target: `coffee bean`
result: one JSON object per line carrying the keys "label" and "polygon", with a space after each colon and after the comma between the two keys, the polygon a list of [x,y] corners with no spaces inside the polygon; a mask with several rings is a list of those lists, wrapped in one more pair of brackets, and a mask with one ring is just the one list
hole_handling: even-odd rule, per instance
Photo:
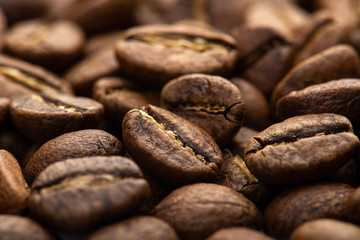
{"label": "coffee bean", "polygon": [[126,149],[135,161],[148,173],[156,178],[168,183],[178,185],[202,181],[208,181],[217,175],[222,162],[221,151],[214,141],[204,130],[188,121],[164,109],[150,105],[143,108],[130,110],[126,115],[123,122],[123,140]]}
{"label": "coffee bean", "polygon": [[212,30],[205,29],[202,27],[190,26],[178,24],[179,25],[151,25],[130,29],[124,33],[123,38],[116,43],[116,52],[118,59],[123,71],[129,76],[143,83],[151,86],[160,87],[170,80],[185,74],[201,72],[205,74],[220,75],[226,75],[230,73],[235,63],[237,55],[234,39],[228,35]]}
{"label": "coffee bean", "polygon": [[214,184],[199,183],[181,187],[171,193],[154,208],[154,216],[158,217],[168,222],[175,230],[181,239],[204,239],[221,228],[236,226],[247,226],[253,228],[261,228],[262,222],[262,217],[255,205],[241,194],[234,191],[226,187]]}
{"label": "coffee bean", "polygon": [[360,187],[358,187],[353,193],[352,192],[348,198],[346,205],[346,219],[354,223],[359,225],[360,223]]}
{"label": "coffee bean", "polygon": [[124,157],[118,156],[97,156],[95,157],[90,157],[71,159],[53,164],[47,168],[37,177],[32,186],[32,192],[29,201],[30,214],[43,223],[55,229],[65,232],[78,232],[87,231],[111,220],[126,216],[136,211],[141,204],[146,201],[149,189],[147,182],[143,178],[141,171],[134,162]]}
{"label": "coffee bean", "polygon": [[320,219],[307,222],[301,225],[297,228],[295,230],[290,236],[290,240],[338,240],[342,239],[351,240],[355,240],[359,239],[360,233],[360,227],[356,225],[334,219],[330,219],[324,218],[325,219]]}
{"label": "coffee bean", "polygon": [[175,232],[169,224],[162,220],[151,216],[137,216],[102,228],[93,233],[88,239],[91,240],[101,240],[112,239],[117,236],[121,236],[122,239],[141,240],[145,239],[150,240],[179,240]]}
{"label": "coffee bean", "polygon": [[64,76],[65,82],[69,82],[77,95],[87,96],[91,96],[92,90],[93,85],[96,80],[102,77],[114,75],[119,71],[120,67],[118,62],[116,59],[113,47],[106,46],[88,56],[73,66],[66,72]]}
{"label": "coffee bean", "polygon": [[236,27],[231,30],[231,35],[237,40],[237,47],[239,54],[239,62],[237,67],[240,75],[254,84],[264,95],[269,96],[272,90],[278,81],[280,81],[290,67],[290,63],[292,59],[292,48],[285,37],[272,28],[262,27],[258,27],[243,25],[238,26],[240,27]]}
{"label": "coffee bean", "polygon": [[233,228],[229,228],[221,229],[217,231],[205,240],[234,240],[242,239],[263,240],[276,240],[258,231],[245,227],[231,227]]}
{"label": "coffee bean", "polygon": [[121,131],[121,124],[126,113],[132,109],[139,108],[146,105],[150,104],[158,106],[160,105],[160,92],[156,90],[151,89],[147,89],[140,85],[134,83],[129,80],[123,78],[111,77],[103,78],[96,81],[93,87],[93,98],[100,102],[104,105],[106,114],[106,119],[116,131]]}
{"label": "coffee bean", "polygon": [[[14,56],[45,67],[49,69],[58,70],[62,69],[78,56],[85,42],[85,37],[83,31],[75,24],[69,21],[62,20],[56,21],[32,20],[30,21],[21,22],[12,26],[5,36],[5,47],[6,51]],[[63,41],[65,37],[67,41]]]}
{"label": "coffee bean", "polygon": [[261,131],[265,129],[266,127],[270,126],[272,122],[270,112],[270,107],[268,101],[262,93],[256,86],[249,82],[244,79],[238,78],[232,78],[231,81],[234,85],[238,87],[241,93],[241,95],[245,105],[245,116],[243,125],[256,130]]}
{"label": "coffee bean", "polygon": [[0,82],[3,89],[2,90],[0,96],[11,98],[21,96],[27,94],[33,94],[45,92],[52,93],[64,93],[71,94],[72,90],[69,84],[62,81],[58,77],[44,69],[38,66],[4,55],[0,55]]}
{"label": "coffee bean", "polygon": [[12,154],[5,150],[0,150],[0,212],[10,214],[21,214],[27,208],[28,202],[27,202],[30,192],[24,178],[19,164]]}
{"label": "coffee bean", "polygon": [[92,156],[120,155],[122,153],[123,149],[122,143],[116,138],[107,132],[100,130],[90,129],[92,130],[83,130],[67,133],[59,136],[45,143],[37,150],[29,161],[24,170],[24,176],[28,183],[31,184],[39,173],[52,163],[63,161],[69,158]]}
{"label": "coffee bean", "polygon": [[244,103],[242,99],[240,91],[229,81],[223,78],[216,76],[201,74],[189,74],[172,80],[165,85],[161,92],[161,103],[164,108],[196,124],[206,130],[219,146],[224,146],[233,138],[242,125],[244,120],[245,110]]}
{"label": "coffee bean", "polygon": [[83,97],[78,97],[61,94],[48,94],[44,93],[39,95],[25,95],[21,97],[13,99],[10,106],[10,112],[12,121],[18,130],[26,136],[36,142],[44,142],[68,132],[97,127],[104,116],[104,109],[103,105],[94,100]]}
{"label": "coffee bean", "polygon": [[0,240],[28,239],[29,240],[53,240],[57,239],[56,237],[43,227],[32,219],[25,217],[12,215],[0,214]]}
{"label": "coffee bean", "polygon": [[275,106],[277,100],[295,90],[300,90],[309,86],[337,79],[348,78],[356,78],[360,77],[360,66],[359,57],[355,49],[348,45],[336,45],[308,58],[297,65],[295,65],[275,87],[272,93],[271,100],[272,104]]}
{"label": "coffee bean", "polygon": [[320,84],[312,85],[301,90],[297,91],[293,91],[278,100],[276,106],[276,114],[279,119],[285,119],[294,116],[315,113],[334,113],[343,115],[349,119],[357,128],[357,124],[360,120],[360,103],[358,97],[360,90],[360,79],[344,79],[340,80],[335,80]]}
{"label": "coffee bean", "polygon": [[331,218],[344,219],[346,215],[345,210],[346,206],[346,202],[349,196],[354,190],[354,188],[346,184],[336,183],[312,183],[291,188],[283,192],[271,201],[265,211],[265,232],[270,235],[278,239],[287,239],[295,228],[296,228],[301,224],[308,221],[321,218]]}
{"label": "coffee bean", "polygon": [[290,118],[280,123],[273,125],[256,135],[250,140],[245,150],[245,161],[252,173],[264,183],[275,184],[291,184],[305,182],[327,176],[339,169],[352,158],[359,148],[359,139],[354,135],[351,124],[348,119],[342,116],[334,114],[312,114]]}

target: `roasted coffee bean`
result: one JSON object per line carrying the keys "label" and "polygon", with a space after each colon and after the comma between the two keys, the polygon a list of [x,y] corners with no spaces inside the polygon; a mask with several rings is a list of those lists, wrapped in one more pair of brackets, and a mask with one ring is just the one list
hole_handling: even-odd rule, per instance
{"label": "roasted coffee bean", "polygon": [[78,24],[89,34],[93,34],[98,32],[102,32],[126,27],[130,26],[132,24],[133,14],[133,10],[137,1],[121,0],[105,0],[101,1],[93,0],[91,1],[76,1],[66,9],[61,17],[72,21]]}
{"label": "roasted coffee bean", "polygon": [[261,228],[262,224],[262,217],[255,205],[241,194],[233,190],[226,187],[214,184],[199,183],[182,187],[177,189],[171,193],[154,208],[154,215],[168,222],[175,230],[182,239],[195,239],[197,240],[204,239],[221,228],[236,226],[245,226],[253,228]]}
{"label": "roasted coffee bean", "polygon": [[349,223],[333,219],[323,218],[325,219],[320,219],[307,222],[301,225],[297,228],[295,230],[291,235],[289,240],[358,240],[360,235],[360,227],[356,225]]}
{"label": "roasted coffee bean", "polygon": [[27,94],[34,94],[43,92],[54,93],[64,93],[71,94],[72,90],[69,84],[60,80],[58,77],[51,73],[41,67],[4,55],[0,55],[0,82],[2,89],[0,96],[12,98]]}
{"label": "roasted coffee bean", "polygon": [[209,133],[212,138],[216,141],[219,146],[224,146],[233,138],[243,124],[245,112],[244,104],[240,92],[236,86],[226,79],[216,76],[201,74],[189,74],[172,80],[165,85],[161,92],[161,103],[164,108],[196,124]]}
{"label": "roasted coffee bean", "polygon": [[347,43],[349,34],[351,29],[345,25],[335,21],[333,15],[326,11],[315,15],[311,21],[306,23],[306,25],[302,26],[300,30],[304,32],[304,39],[301,39],[298,44],[296,57],[293,62],[293,66],[312,56],[332,46],[343,43]]}
{"label": "roasted coffee bean", "polygon": [[300,90],[309,86],[337,79],[350,78],[360,78],[360,66],[359,57],[355,49],[348,45],[335,45],[307,59],[293,67],[277,85],[272,92],[271,101],[274,107],[277,101],[277,100],[286,95],[292,91]]}
{"label": "roasted coffee bean", "polygon": [[270,235],[278,239],[287,239],[295,228],[296,228],[303,223],[312,220],[322,218],[331,218],[344,219],[346,216],[346,202],[349,196],[354,190],[354,188],[346,184],[336,183],[313,183],[305,185],[293,187],[283,192],[271,201],[265,211],[265,232]]}
{"label": "roasted coffee bean", "polygon": [[30,139],[31,139],[37,142],[44,142],[68,132],[97,127],[104,116],[104,109],[103,105],[94,100],[83,97],[78,97],[61,94],[51,94],[45,93],[38,95],[26,95],[13,99],[10,106],[10,112],[12,121],[18,130]]}
{"label": "roasted coffee bean", "polygon": [[151,89],[147,89],[140,85],[132,82],[123,78],[111,77],[106,78],[102,78],[95,82],[93,89],[93,98],[100,102],[104,105],[106,114],[106,119],[113,128],[121,131],[121,124],[126,113],[132,109],[139,108],[146,105],[150,104],[158,106],[160,105],[160,91]]}
{"label": "roasted coffee bean", "polygon": [[222,162],[221,151],[214,141],[204,130],[188,121],[164,109],[150,105],[139,109],[135,109],[128,112],[123,121],[123,140],[126,149],[135,161],[149,174],[167,183],[178,185],[182,185],[195,182],[208,181],[217,175]]}
{"label": "roasted coffee bean", "polygon": [[[47,69],[60,70],[66,66],[79,55],[85,42],[85,37],[83,31],[75,24],[69,21],[60,20],[58,21],[47,21],[34,19],[30,21],[22,22],[13,25],[6,34],[5,39],[5,50],[12,55],[24,60],[46,67]],[[67,41],[63,41],[65,37]]]}
{"label": "roasted coffee bean", "polygon": [[87,96],[91,96],[92,90],[93,85],[96,80],[102,77],[111,76],[119,72],[120,68],[118,61],[116,59],[113,47],[105,46],[85,58],[81,61],[76,64],[66,72],[64,78],[66,82],[70,83],[77,95]]}
{"label": "roasted coffee bean", "polygon": [[43,227],[32,219],[25,217],[12,215],[0,214],[0,240],[13,240],[17,239],[38,240],[53,240],[58,239]]}
{"label": "roasted coffee bean", "polygon": [[67,133],[59,136],[45,143],[37,150],[29,161],[24,170],[24,176],[28,183],[31,184],[39,173],[51,164],[71,158],[92,156],[103,155],[101,156],[114,155],[120,155],[123,150],[123,145],[119,140],[110,134],[104,131],[91,129],[92,130],[84,130]]}
{"label": "roasted coffee bean", "polygon": [[207,240],[235,240],[241,239],[262,240],[276,240],[258,231],[245,227],[232,227],[234,228],[229,228],[221,229],[216,232],[206,239]]}
{"label": "roasted coffee bean", "polygon": [[267,127],[271,125],[270,107],[268,101],[260,90],[254,85],[248,81],[240,78],[234,78],[230,80],[234,85],[238,87],[241,93],[245,106],[245,117],[243,125],[256,130],[261,131]]}
{"label": "roasted coffee bean", "polygon": [[202,27],[192,26],[178,24],[176,25],[151,25],[134,28],[125,32],[121,40],[116,43],[116,53],[120,64],[125,74],[141,82],[151,86],[160,87],[170,80],[185,74],[201,72],[205,74],[220,75],[226,75],[231,72],[235,63],[237,56],[237,52],[234,39],[230,36],[214,30],[209,30]]}
{"label": "roasted coffee bean", "polygon": [[266,205],[270,200],[272,196],[272,189],[267,185],[261,182],[251,173],[242,157],[240,157],[240,153],[237,152],[232,149],[225,148],[223,151],[223,162],[220,169],[220,175],[215,182],[216,183],[230,188],[242,194],[249,199],[255,203],[259,207],[267,206]]}
{"label": "roasted coffee bean", "polygon": [[354,135],[351,124],[348,119],[340,115],[332,114],[310,114],[291,118],[273,125],[256,135],[250,140],[245,150],[245,161],[251,172],[264,183],[275,184],[291,184],[305,182],[327,176],[339,169],[352,158],[359,148],[359,139]]}
{"label": "roasted coffee bean", "polygon": [[29,201],[30,214],[35,218],[42,222],[46,225],[57,230],[65,232],[78,232],[87,231],[111,220],[126,216],[136,211],[141,204],[146,201],[149,189],[146,181],[137,165],[132,161],[124,157],[118,156],[97,156],[93,157],[77,158],[55,163],[45,169],[36,179],[32,185],[32,192]]}
{"label": "roasted coffee bean", "polygon": [[252,82],[261,92],[267,96],[269,96],[276,83],[280,81],[290,67],[290,65],[292,58],[292,48],[285,37],[271,28],[247,26],[248,25],[242,25],[231,30],[231,34],[237,42],[237,47],[239,54],[238,71],[240,76]]}
{"label": "roasted coffee bean", "polygon": [[28,199],[30,192],[24,178],[19,164],[12,154],[5,150],[0,150],[0,213],[15,214],[21,214],[27,207],[28,203]]}
{"label": "roasted coffee bean", "polygon": [[177,234],[175,232],[169,224],[162,220],[151,216],[138,216],[123,221],[118,223],[113,224],[102,228],[91,234],[88,240],[97,240],[118,239],[145,240],[143,239],[152,240],[178,240]]}
{"label": "roasted coffee bean", "polygon": [[349,197],[346,204],[346,219],[350,221],[359,225],[360,223],[360,187],[358,187]]}
{"label": "roasted coffee bean", "polygon": [[360,79],[343,79],[341,80],[335,80],[320,84],[312,85],[301,90],[297,91],[293,91],[278,100],[276,106],[276,115],[278,119],[283,119],[299,115],[322,113],[334,113],[346,116],[357,128],[358,123],[360,120],[360,99],[358,98],[360,91]]}

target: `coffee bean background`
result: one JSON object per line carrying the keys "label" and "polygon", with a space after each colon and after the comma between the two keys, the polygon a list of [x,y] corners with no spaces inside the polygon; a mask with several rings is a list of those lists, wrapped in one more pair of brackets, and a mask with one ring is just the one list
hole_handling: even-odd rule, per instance
{"label": "coffee bean background", "polygon": [[0,0],[0,240],[27,239],[91,240],[98,239],[164,240],[259,239],[360,239],[360,114],[360,0],[60,0]]}

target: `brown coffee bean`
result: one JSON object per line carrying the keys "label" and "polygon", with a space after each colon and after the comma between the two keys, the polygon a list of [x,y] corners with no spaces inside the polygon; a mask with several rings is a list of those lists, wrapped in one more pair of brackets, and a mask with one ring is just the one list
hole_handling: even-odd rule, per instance
{"label": "brown coffee bean", "polygon": [[358,187],[348,198],[346,205],[346,219],[354,223],[359,225],[360,223],[360,187]]}
{"label": "brown coffee bean", "polygon": [[161,92],[161,103],[164,108],[184,118],[201,127],[210,134],[211,137],[216,141],[219,146],[224,146],[233,138],[243,124],[245,112],[244,104],[240,92],[236,86],[226,79],[216,76],[201,74],[188,74],[172,80],[165,85]]}
{"label": "brown coffee bean", "polygon": [[285,75],[290,66],[292,58],[292,48],[285,37],[273,29],[265,27],[256,27],[244,25],[231,29],[231,35],[237,40],[237,47],[239,54],[239,61],[237,67],[240,76],[252,82],[264,95],[269,96],[276,83]]}
{"label": "brown coffee bean", "polygon": [[360,66],[359,57],[355,49],[348,45],[336,45],[325,50],[305,60],[292,68],[280,82],[276,86],[273,91],[271,98],[271,101],[274,107],[277,101],[277,100],[286,95],[292,91],[300,90],[312,85],[322,83],[336,79],[351,78],[360,78]]}
{"label": "brown coffee bean", "polygon": [[134,28],[125,32],[122,39],[117,42],[116,47],[116,53],[120,64],[125,74],[141,82],[151,86],[161,87],[170,80],[185,74],[201,72],[200,73],[216,75],[226,75],[231,72],[237,57],[237,53],[234,39],[230,36],[213,30],[209,30],[202,27],[177,24],[178,25],[151,25]]}
{"label": "brown coffee bean", "polygon": [[151,89],[147,89],[140,85],[132,82],[123,78],[112,77],[102,78],[96,81],[93,88],[93,98],[100,102],[104,105],[106,114],[106,119],[114,130],[121,131],[121,124],[126,113],[132,109],[139,108],[146,105],[150,104],[158,106],[160,105],[160,91]]}
{"label": "brown coffee bean", "polygon": [[21,214],[27,207],[28,203],[28,199],[30,192],[24,178],[19,164],[12,154],[5,150],[0,150],[0,212],[10,214]]}
{"label": "brown coffee bean", "polygon": [[356,225],[334,219],[330,219],[324,218],[325,219],[320,219],[307,222],[301,225],[297,228],[295,230],[291,235],[289,240],[358,240],[360,235],[360,227]]}
{"label": "brown coffee bean", "polygon": [[272,196],[272,192],[271,188],[267,185],[259,181],[251,172],[246,165],[245,161],[240,157],[240,153],[237,152],[232,149],[225,148],[223,151],[223,162],[220,169],[220,176],[216,179],[215,183],[228,187],[242,194],[246,197],[252,201],[259,207],[263,207],[268,203]]}
{"label": "brown coffee bean", "polygon": [[234,78],[230,80],[234,85],[238,87],[241,93],[245,106],[245,117],[243,125],[260,131],[264,130],[267,127],[271,125],[270,108],[269,104],[267,100],[263,94],[256,86],[249,82],[243,79],[239,78]]}
{"label": "brown coffee bean", "polygon": [[310,86],[298,91],[293,91],[278,100],[276,106],[276,115],[278,119],[285,119],[293,116],[317,113],[334,113],[346,116],[357,128],[358,123],[360,120],[360,100],[358,96],[360,92],[360,79],[343,79],[341,80],[335,80]]}
{"label": "brown coffee bean", "polygon": [[169,224],[162,220],[151,216],[137,216],[102,228],[91,234],[88,240],[97,240],[118,239],[141,240],[145,239],[150,240],[179,240],[175,232]]}
{"label": "brown coffee bean", "polygon": [[0,214],[0,240],[13,240],[17,239],[38,240],[53,240],[58,239],[54,236],[43,227],[39,224],[31,219],[25,217],[12,215]]}
{"label": "brown coffee bean", "polygon": [[119,71],[120,67],[118,62],[116,59],[113,47],[111,46],[106,46],[96,51],[79,62],[69,69],[65,74],[64,78],[66,82],[70,83],[77,95],[87,96],[91,96],[92,90],[93,85],[96,80],[102,77],[114,75]]}
{"label": "brown coffee bean", "polygon": [[346,184],[336,183],[313,183],[305,185],[293,187],[283,192],[270,202],[265,211],[265,232],[271,236],[280,239],[287,239],[295,228],[305,222],[312,220],[326,217],[331,218],[344,219],[346,202],[349,196],[354,190],[354,188]]}
{"label": "brown coffee bean", "polygon": [[119,155],[122,153],[123,149],[122,143],[116,138],[110,134],[104,131],[91,129],[92,130],[83,130],[67,133],[59,136],[43,144],[35,153],[29,161],[24,170],[24,174],[25,178],[30,185],[33,182],[38,174],[48,166],[56,162],[63,161],[69,158],[83,157],[100,155],[104,156],[111,155]]}
{"label": "brown coffee bean", "polygon": [[126,27],[130,26],[133,22],[133,10],[137,1],[121,0],[104,0],[102,1],[76,1],[66,9],[61,17],[72,21],[78,24],[89,34],[93,34],[98,32],[102,32]]}
{"label": "brown coffee bean", "polygon": [[[85,42],[85,37],[82,29],[72,22],[63,20],[53,21],[47,21],[35,19],[18,23],[12,26],[5,36],[5,50],[12,55],[25,60],[45,67],[48,69],[61,70],[79,55]],[[63,41],[65,37],[67,41]]]}
{"label": "brown coffee bean", "polygon": [[35,94],[43,92],[54,93],[63,93],[72,94],[72,89],[68,83],[64,82],[52,73],[38,66],[4,55],[0,55],[0,82],[2,89],[0,96],[11,98],[21,96],[27,94]]}
{"label": "brown coffee bean", "polygon": [[137,165],[132,161],[124,157],[118,156],[98,156],[94,157],[75,158],[60,162],[55,163],[48,167],[37,177],[32,186],[32,192],[29,201],[30,214],[40,221],[54,229],[65,232],[81,232],[90,230],[106,222],[126,216],[135,212],[142,203],[146,201],[149,189],[148,185]]}
{"label": "brown coffee bean", "polygon": [[233,190],[226,187],[214,184],[199,183],[182,187],[177,189],[171,193],[154,208],[154,215],[168,222],[175,230],[182,239],[204,239],[221,228],[236,226],[245,226],[255,228],[261,228],[262,222],[262,217],[255,205],[241,194]]}
{"label": "brown coffee bean", "polygon": [[258,231],[245,227],[232,227],[234,228],[229,228],[221,229],[217,231],[205,240],[237,240],[241,239],[262,240],[276,240]]}
{"label": "brown coffee bean", "polygon": [[348,119],[340,115],[332,114],[310,114],[291,118],[273,125],[256,135],[250,140],[245,150],[245,161],[252,173],[264,183],[275,184],[291,184],[305,182],[327,176],[339,169],[350,160],[360,147],[359,139],[353,133],[352,126]]}
{"label": "brown coffee bean", "polygon": [[217,175],[222,162],[221,151],[214,141],[204,130],[188,121],[166,110],[150,105],[146,107],[129,111],[125,117],[123,123],[123,139],[126,149],[135,161],[149,174],[169,184],[182,185],[195,182],[204,181],[208,181]]}
{"label": "brown coffee bean", "polygon": [[10,112],[12,121],[19,131],[29,138],[37,142],[44,142],[68,132],[97,127],[104,116],[104,109],[103,105],[94,100],[83,97],[78,97],[61,94],[42,94],[38,95],[25,95],[21,97],[13,99],[10,106]]}

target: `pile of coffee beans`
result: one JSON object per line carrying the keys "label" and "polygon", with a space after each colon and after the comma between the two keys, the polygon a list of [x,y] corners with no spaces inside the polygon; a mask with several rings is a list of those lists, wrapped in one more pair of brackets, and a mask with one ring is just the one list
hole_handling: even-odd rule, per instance
{"label": "pile of coffee beans", "polygon": [[360,0],[73,0],[0,0],[0,240],[88,240],[116,239],[129,240],[232,240],[243,239],[266,240],[360,240],[360,234],[360,25]]}

